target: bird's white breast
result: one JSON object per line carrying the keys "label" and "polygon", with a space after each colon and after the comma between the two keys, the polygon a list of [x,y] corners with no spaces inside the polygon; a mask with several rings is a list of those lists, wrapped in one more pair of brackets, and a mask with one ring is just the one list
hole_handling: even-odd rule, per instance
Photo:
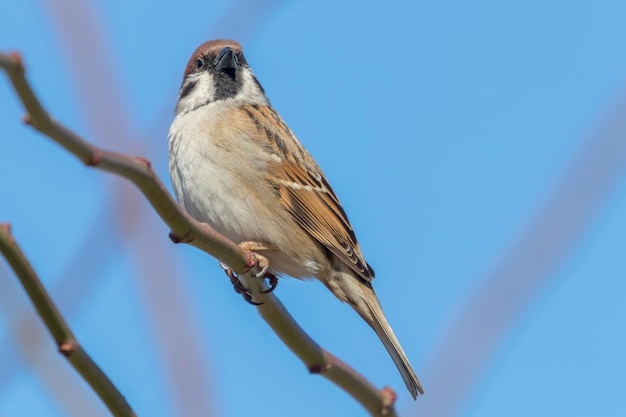
{"label": "bird's white breast", "polygon": [[[197,220],[207,223],[213,228],[236,242],[263,238],[259,226],[271,220],[264,217],[265,210],[260,210],[259,203],[246,187],[265,183],[258,178],[263,174],[270,157],[259,153],[258,145],[247,138],[238,130],[230,127],[223,117],[232,108],[228,106],[209,104],[193,111],[177,115],[170,129],[169,136],[169,166],[174,192],[181,205]],[[260,158],[250,158],[251,154],[259,154]]]}

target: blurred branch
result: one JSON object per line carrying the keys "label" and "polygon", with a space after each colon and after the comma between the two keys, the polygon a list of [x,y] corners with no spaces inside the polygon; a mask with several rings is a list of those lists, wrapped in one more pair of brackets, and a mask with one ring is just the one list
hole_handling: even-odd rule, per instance
{"label": "blurred branch", "polygon": [[[211,36],[208,36],[208,39],[224,37],[234,39],[242,39],[251,37],[264,18],[269,15],[280,5],[288,2],[284,0],[237,0],[231,1],[223,16],[218,23],[210,29]],[[232,22],[237,22],[236,26]]]}
{"label": "blurred branch", "polygon": [[114,416],[135,416],[135,414],[123,396],[89,356],[80,345],[50,298],[32,267],[12,237],[9,225],[0,223],[0,251],[15,272],[37,311],[56,343],[61,354],[65,356],[70,363],[99,396]]}
{"label": "blurred branch", "polygon": [[70,130],[54,121],[41,105],[24,76],[25,71],[20,55],[15,53],[10,55],[0,54],[0,66],[5,70],[28,113],[24,119],[27,123],[62,146],[88,166],[119,175],[135,184],[148,200],[153,208],[171,229],[170,236],[174,242],[187,243],[215,257],[232,268],[249,290],[254,300],[262,303],[258,308],[259,313],[285,343],[305,364],[311,373],[320,373],[350,394],[374,416],[395,416],[394,404],[396,395],[389,389],[379,390],[354,370],[316,344],[297,324],[274,294],[262,294],[265,283],[252,277],[258,269],[253,261],[249,266],[249,259],[255,259],[254,254],[247,252],[206,225],[196,221],[178,206],[152,169],[149,162],[142,158],[135,158],[103,150],[87,142]]}
{"label": "blurred branch", "polygon": [[[59,279],[49,279],[53,283],[49,292],[56,301],[57,305],[62,305],[66,317],[71,317],[87,303],[89,299],[87,295],[97,287],[97,283],[102,281],[99,275],[105,270],[112,257],[119,255],[122,249],[121,245],[116,245],[114,250],[108,251],[106,242],[110,239],[114,229],[111,217],[105,216],[105,212],[102,208],[97,216],[102,219],[84,234],[91,239],[85,239],[76,246],[77,250],[71,254],[71,258],[57,275]],[[8,306],[6,301],[10,294],[2,293],[9,290],[2,282],[2,271],[0,268],[0,314],[4,314],[11,318],[11,332],[0,340],[0,352],[7,352],[11,349],[21,351],[27,363],[39,370],[47,365],[46,360],[41,358],[48,352],[43,341],[47,336],[39,324],[38,318],[32,314],[32,309],[21,305]],[[6,391],[10,383],[15,380],[24,364],[5,354],[0,356],[0,392]],[[19,343],[22,339],[19,335],[28,335],[28,343]],[[68,415],[82,416],[95,414],[77,413],[68,413]],[[58,385],[56,380],[53,384],[46,383],[47,388],[52,390],[54,384]],[[76,396],[76,390],[69,386],[71,396]],[[82,274],[85,270],[91,271],[88,279]],[[45,377],[46,372],[45,368],[41,374]],[[99,239],[92,239],[96,234]],[[55,395],[62,402],[62,397]]]}
{"label": "blurred branch", "polygon": [[[29,371],[37,371],[36,375],[56,401],[60,414],[67,417],[74,416],[104,417],[112,415],[97,395],[75,370],[58,357],[57,351],[50,349],[50,334],[30,303],[24,303],[23,290],[18,280],[13,279],[14,273],[6,262],[0,261],[0,320],[6,317],[5,336],[0,343],[0,370],[0,404],[9,399],[11,391],[3,387],[10,380],[22,380],[22,378],[16,378],[18,371],[29,365]],[[55,300],[57,305],[62,305],[64,317],[71,317],[64,302],[55,297],[54,291],[48,291],[51,298]],[[80,278],[84,278],[83,271],[74,274]]]}
{"label": "blurred branch", "polygon": [[[177,279],[181,269],[180,261],[166,239],[162,239],[163,222],[156,215],[144,215],[147,208],[142,197],[130,184],[106,177],[107,194],[100,211],[106,213],[107,225],[102,224],[102,216],[94,216],[94,225],[83,234],[84,245],[94,247],[94,240],[90,230],[98,229],[101,252],[94,250],[78,262],[89,264],[94,258],[115,259],[115,253],[125,252],[133,272],[129,284],[137,288],[138,304],[148,329],[150,349],[156,352],[156,369],[164,376],[163,384],[169,400],[159,399],[168,407],[172,407],[168,414],[184,416],[200,415],[207,417],[216,415],[220,399],[217,395],[211,365],[210,347],[202,335],[208,329],[199,325],[199,316],[193,313],[199,299],[190,296],[189,281]],[[55,32],[61,52],[60,56],[65,63],[79,106],[78,110],[85,121],[93,143],[116,149],[134,149],[125,153],[151,155],[154,166],[164,166],[155,162],[150,149],[162,142],[139,140],[136,114],[130,104],[122,80],[123,69],[108,26],[106,16],[97,2],[78,0],[44,0],[39,2]],[[166,127],[151,137],[166,137]],[[171,112],[171,105],[162,121],[168,122]],[[89,274],[88,280],[98,281],[98,274]],[[167,153],[158,151],[156,155],[166,157]],[[83,292],[80,298],[86,298],[90,292]],[[154,279],[156,272],[161,279]]]}
{"label": "blurred branch", "polygon": [[560,176],[551,192],[519,236],[485,276],[474,293],[464,302],[435,350],[425,377],[429,382],[429,396],[420,403],[419,413],[423,415],[449,417],[457,415],[462,405],[471,395],[477,381],[514,323],[555,275],[555,271],[566,259],[617,187],[626,170],[626,91],[622,91],[617,101],[586,140]]}

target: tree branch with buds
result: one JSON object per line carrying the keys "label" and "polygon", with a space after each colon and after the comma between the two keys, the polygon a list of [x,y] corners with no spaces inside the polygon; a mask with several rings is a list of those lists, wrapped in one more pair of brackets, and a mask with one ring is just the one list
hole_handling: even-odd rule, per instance
{"label": "tree branch with buds", "polygon": [[[87,166],[118,175],[135,184],[161,218],[171,228],[170,236],[175,243],[187,243],[218,259],[231,268],[256,302],[261,303],[257,307],[259,313],[284,343],[300,358],[311,373],[319,373],[347,392],[374,416],[395,416],[395,394],[389,387],[379,390],[353,369],[315,343],[295,321],[273,293],[263,293],[267,288],[266,282],[255,277],[259,269],[255,262],[255,255],[244,250],[206,225],[191,218],[175,201],[155,173],[146,158],[132,157],[98,148],[54,120],[43,107],[24,76],[25,68],[19,54],[0,54],[0,67],[7,73],[15,90],[26,110],[25,122],[63,147]],[[49,297],[34,296],[27,290],[36,309],[56,312],[58,320],[50,322],[42,315],[44,322],[58,343],[57,332],[62,320]],[[111,381],[101,372],[86,376],[71,358],[78,355],[74,353],[69,357],[72,364],[94,389],[108,407],[110,398],[103,395],[96,387]],[[18,276],[22,279],[20,271],[29,269],[27,259],[4,253]],[[67,326],[63,325],[71,339],[75,341]],[[4,226],[4,233],[8,235],[8,227]],[[112,410],[114,415],[135,415],[131,414],[117,414]]]}

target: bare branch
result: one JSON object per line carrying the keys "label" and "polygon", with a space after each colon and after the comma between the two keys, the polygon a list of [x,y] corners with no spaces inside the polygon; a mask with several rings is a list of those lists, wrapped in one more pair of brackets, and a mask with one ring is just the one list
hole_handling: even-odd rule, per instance
{"label": "bare branch", "polygon": [[253,277],[257,267],[249,264],[249,259],[254,259],[254,255],[244,250],[206,225],[195,221],[176,203],[152,169],[149,162],[142,158],[135,158],[101,149],[89,143],[62,125],[53,120],[41,105],[24,76],[24,67],[19,53],[8,55],[0,54],[0,66],[7,72],[16,91],[28,113],[24,121],[62,146],[88,166],[119,175],[135,184],[148,200],[150,204],[172,231],[170,236],[175,243],[187,243],[213,256],[229,266],[237,273],[256,301],[263,302],[257,308],[261,316],[287,345],[305,364],[311,373],[319,373],[349,393],[374,416],[395,416],[395,395],[390,388],[379,390],[353,369],[315,343],[294,320],[274,294],[262,294],[265,283]]}
{"label": "bare branch", "polygon": [[310,373],[322,375],[342,388],[366,408],[374,416],[396,416],[394,405],[396,398],[395,393],[387,387],[380,391],[348,365],[322,348],[306,334],[287,311],[282,303],[274,296],[273,292],[265,293],[269,287],[266,283],[252,277],[256,268],[238,277],[243,285],[253,296],[253,301],[261,303],[258,307],[259,313],[284,343],[304,362]]}
{"label": "bare branch", "polygon": [[50,298],[32,267],[12,237],[9,224],[0,223],[0,251],[7,260],[9,264],[15,272],[37,311],[56,343],[61,354],[65,356],[72,365],[103,401],[114,416],[131,417],[136,415],[122,395],[108,378],[89,356],[80,345]]}

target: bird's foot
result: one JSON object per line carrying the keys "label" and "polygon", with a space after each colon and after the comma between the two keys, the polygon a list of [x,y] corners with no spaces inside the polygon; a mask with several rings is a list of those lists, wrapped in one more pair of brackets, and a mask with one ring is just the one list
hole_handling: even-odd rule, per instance
{"label": "bird's foot", "polygon": [[239,247],[246,251],[248,255],[247,263],[250,268],[257,266],[261,269],[254,276],[258,278],[265,277],[269,269],[269,263],[268,259],[264,256],[257,253],[257,251],[261,251],[274,250],[274,247],[271,245],[263,242],[249,241],[245,241],[238,244]]}
{"label": "bird's foot", "polygon": [[267,279],[270,287],[267,289],[262,291],[263,294],[267,294],[273,292],[274,290],[277,286],[278,282],[278,278],[273,274],[269,272],[265,274],[264,278]]}
{"label": "bird's foot", "polygon": [[[275,249],[270,245],[262,242],[246,241],[238,245],[248,253],[247,265],[251,268],[258,266],[261,270],[252,275],[256,278],[260,278],[267,279],[269,284],[269,288],[264,290],[260,292],[264,294],[273,292],[277,285],[278,279],[273,273],[269,272],[269,262],[267,258],[255,252],[261,250],[270,250]],[[241,294],[245,301],[253,305],[261,305],[262,303],[253,301],[252,296],[247,288],[244,287],[240,281],[238,276],[229,267],[220,261],[220,266],[224,269],[231,282],[236,293]]]}
{"label": "bird's foot", "polygon": [[244,300],[250,304],[257,306],[263,304],[262,302],[257,302],[253,301],[252,296],[239,280],[238,276],[231,269],[227,267],[222,263],[219,264],[224,268],[226,274],[229,278],[234,289],[237,294],[241,294]]}

